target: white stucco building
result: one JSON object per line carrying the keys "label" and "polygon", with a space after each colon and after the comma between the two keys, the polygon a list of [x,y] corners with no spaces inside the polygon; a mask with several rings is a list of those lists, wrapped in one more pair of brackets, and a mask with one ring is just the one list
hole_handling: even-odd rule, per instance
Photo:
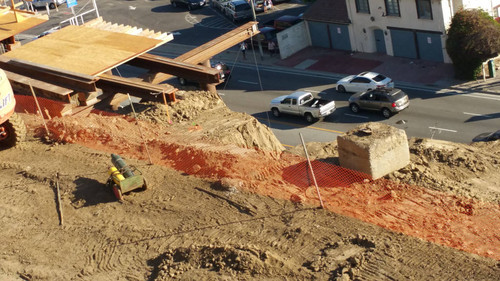
{"label": "white stucco building", "polygon": [[337,49],[372,53],[376,52],[395,56],[443,62],[451,63],[451,61],[446,52],[445,44],[446,40],[446,31],[454,14],[461,8],[480,8],[493,15],[495,5],[500,1],[486,0],[317,0],[315,4],[304,14],[304,18],[308,24],[312,45]]}

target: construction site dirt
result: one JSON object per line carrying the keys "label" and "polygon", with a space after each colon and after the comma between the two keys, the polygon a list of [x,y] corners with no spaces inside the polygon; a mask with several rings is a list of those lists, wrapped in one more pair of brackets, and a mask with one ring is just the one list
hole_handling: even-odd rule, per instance
{"label": "construction site dirt", "polygon": [[[1,176],[0,218],[1,222],[0,280],[500,280],[500,142],[462,144],[436,140],[411,138],[409,142],[411,162],[408,166],[374,182],[359,174],[339,167],[336,143],[306,143],[324,207],[320,209],[320,202],[301,146],[286,150],[267,127],[251,116],[230,111],[216,94],[178,91],[178,103],[168,105],[168,114],[164,104],[148,103],[135,104],[139,121],[132,118],[130,107],[121,108],[114,114],[98,111],[83,115],[52,118],[46,121],[49,137],[39,115],[20,113],[29,130],[28,141],[13,148],[0,150]],[[148,182],[148,190],[135,190],[123,196],[121,204],[106,186],[111,153],[118,154],[142,173]],[[59,187],[62,211],[58,216],[56,182]]]}

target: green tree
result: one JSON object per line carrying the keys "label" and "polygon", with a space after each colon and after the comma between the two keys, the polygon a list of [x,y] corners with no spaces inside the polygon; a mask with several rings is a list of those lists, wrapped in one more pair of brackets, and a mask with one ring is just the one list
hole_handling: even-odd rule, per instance
{"label": "green tree", "polygon": [[459,10],[454,16],[447,32],[446,49],[453,63],[456,78],[460,79],[471,80],[476,78],[481,71],[481,67],[482,63],[491,58],[497,56],[500,51],[500,24],[484,11],[479,9]]}

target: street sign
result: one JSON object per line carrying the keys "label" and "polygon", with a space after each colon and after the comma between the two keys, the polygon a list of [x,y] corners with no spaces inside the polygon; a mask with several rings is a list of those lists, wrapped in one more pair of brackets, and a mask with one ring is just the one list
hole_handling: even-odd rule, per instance
{"label": "street sign", "polygon": [[67,2],[67,7],[69,8],[77,5],[77,0],[69,0],[65,1]]}

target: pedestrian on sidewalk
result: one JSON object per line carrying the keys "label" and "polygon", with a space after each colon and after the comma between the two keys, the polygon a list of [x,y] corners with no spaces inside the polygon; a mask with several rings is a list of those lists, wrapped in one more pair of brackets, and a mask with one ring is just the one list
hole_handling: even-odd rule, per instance
{"label": "pedestrian on sidewalk", "polygon": [[270,53],[270,55],[272,58],[275,53],[276,46],[274,42],[274,40],[273,42],[272,40],[268,42],[268,49]]}
{"label": "pedestrian on sidewalk", "polygon": [[243,55],[243,59],[247,60],[246,59],[246,52],[247,46],[246,42],[242,42],[240,45],[240,49]]}

